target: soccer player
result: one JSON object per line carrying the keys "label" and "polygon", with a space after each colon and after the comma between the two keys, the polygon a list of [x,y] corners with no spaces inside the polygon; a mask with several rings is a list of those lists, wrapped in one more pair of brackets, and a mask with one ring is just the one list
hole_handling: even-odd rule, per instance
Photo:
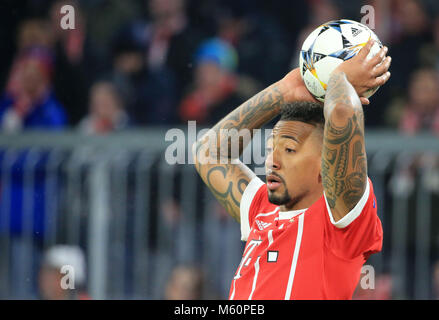
{"label": "soccer player", "polygon": [[[229,299],[351,299],[360,277],[362,266],[370,255],[380,251],[382,246],[382,226],[377,214],[377,205],[371,180],[367,177],[367,162],[364,137],[364,120],[362,104],[369,105],[369,100],[361,95],[370,89],[385,84],[390,76],[389,69],[391,58],[386,56],[387,48],[383,47],[373,58],[366,59],[374,40],[370,40],[355,57],[342,63],[330,74],[324,106],[317,102],[306,89],[298,69],[294,69],[282,79],[260,92],[226,116],[195,144],[193,148],[196,169],[206,184],[232,217],[240,222],[242,239],[246,244],[242,258],[231,284]],[[242,132],[259,128],[279,114],[280,118],[267,142],[266,175],[265,183],[239,160],[233,141],[238,141],[239,152],[243,152],[246,142]]]}

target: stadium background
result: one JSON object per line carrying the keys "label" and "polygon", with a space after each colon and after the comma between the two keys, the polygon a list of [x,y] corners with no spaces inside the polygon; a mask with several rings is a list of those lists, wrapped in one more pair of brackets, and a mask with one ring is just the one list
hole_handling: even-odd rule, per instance
{"label": "stadium background", "polygon": [[[368,4],[375,8],[375,31],[392,56],[391,80],[375,94],[365,112],[369,169],[373,181],[385,234],[383,251],[367,261],[375,269],[375,290],[357,289],[354,299],[439,299],[439,222],[437,216],[439,185],[439,5],[437,1],[395,0],[365,1],[287,0],[115,0],[61,1],[37,0],[18,1],[6,0],[0,3],[0,243],[0,299],[78,298],[83,299],[222,299],[227,297],[229,285],[240,259],[243,245],[240,241],[239,227],[210,195],[190,165],[171,165],[165,161],[164,153],[170,142],[164,139],[169,129],[180,128],[185,132],[188,120],[196,120],[198,129],[207,127],[259,90],[279,79],[297,64],[299,47],[308,33],[323,22],[340,18],[362,20],[361,7]],[[75,8],[75,30],[60,29],[60,9],[66,3]],[[60,290],[61,265],[73,265],[76,290]]]}

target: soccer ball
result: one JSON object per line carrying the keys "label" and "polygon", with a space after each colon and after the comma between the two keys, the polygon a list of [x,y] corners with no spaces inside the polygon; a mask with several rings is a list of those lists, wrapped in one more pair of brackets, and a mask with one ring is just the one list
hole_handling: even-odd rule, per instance
{"label": "soccer ball", "polygon": [[[302,46],[300,54],[299,64],[302,77],[307,88],[317,100],[324,102],[327,84],[331,73],[340,63],[351,58],[357,54],[371,37],[376,41],[370,51],[368,58],[372,57],[382,48],[382,44],[376,35],[371,29],[364,25],[355,21],[344,19],[326,22],[317,28],[307,37]],[[367,99],[371,96],[380,88],[376,87],[367,91],[364,95]]]}

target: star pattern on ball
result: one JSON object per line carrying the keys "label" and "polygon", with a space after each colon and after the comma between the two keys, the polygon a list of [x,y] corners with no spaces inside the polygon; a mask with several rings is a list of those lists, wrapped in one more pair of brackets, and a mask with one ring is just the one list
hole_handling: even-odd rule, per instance
{"label": "star pattern on ball", "polygon": [[337,20],[335,21],[331,21],[326,23],[322,25],[322,28],[320,32],[319,31],[319,35],[330,28],[332,28],[341,33],[342,33],[341,26],[341,25],[348,24],[352,24],[352,22],[347,20]]}
{"label": "star pattern on ball", "polygon": [[313,75],[320,83],[325,90],[326,90],[327,85],[321,81],[320,80],[316,72],[316,70],[314,64],[323,58],[327,56],[326,55],[321,53],[315,53],[313,49],[315,49],[314,48],[315,40],[306,51],[304,50],[301,51],[303,61],[302,70],[302,74],[304,74],[308,69]]}
{"label": "star pattern on ball", "polygon": [[356,55],[365,45],[370,38],[369,36],[369,39],[365,42],[356,45],[352,45],[348,40],[346,43],[343,40],[343,49],[337,51],[328,55],[328,56],[341,59],[346,61]]}
{"label": "star pattern on ball", "polygon": [[315,70],[314,64],[326,56],[325,54],[317,53],[313,52],[314,47],[314,43],[312,43],[310,47],[309,47],[307,51],[303,50],[301,52],[303,61],[304,61],[302,68],[302,72],[303,74],[306,70],[310,70],[312,73],[314,69]]}

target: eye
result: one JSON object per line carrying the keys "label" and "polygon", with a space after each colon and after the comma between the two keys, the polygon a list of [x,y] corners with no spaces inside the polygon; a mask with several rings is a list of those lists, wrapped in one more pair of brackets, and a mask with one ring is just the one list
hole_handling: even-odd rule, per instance
{"label": "eye", "polygon": [[266,149],[266,153],[272,153],[273,149],[268,147]]}
{"label": "eye", "polygon": [[287,153],[294,153],[295,151],[296,150],[289,148],[287,148],[285,149]]}

